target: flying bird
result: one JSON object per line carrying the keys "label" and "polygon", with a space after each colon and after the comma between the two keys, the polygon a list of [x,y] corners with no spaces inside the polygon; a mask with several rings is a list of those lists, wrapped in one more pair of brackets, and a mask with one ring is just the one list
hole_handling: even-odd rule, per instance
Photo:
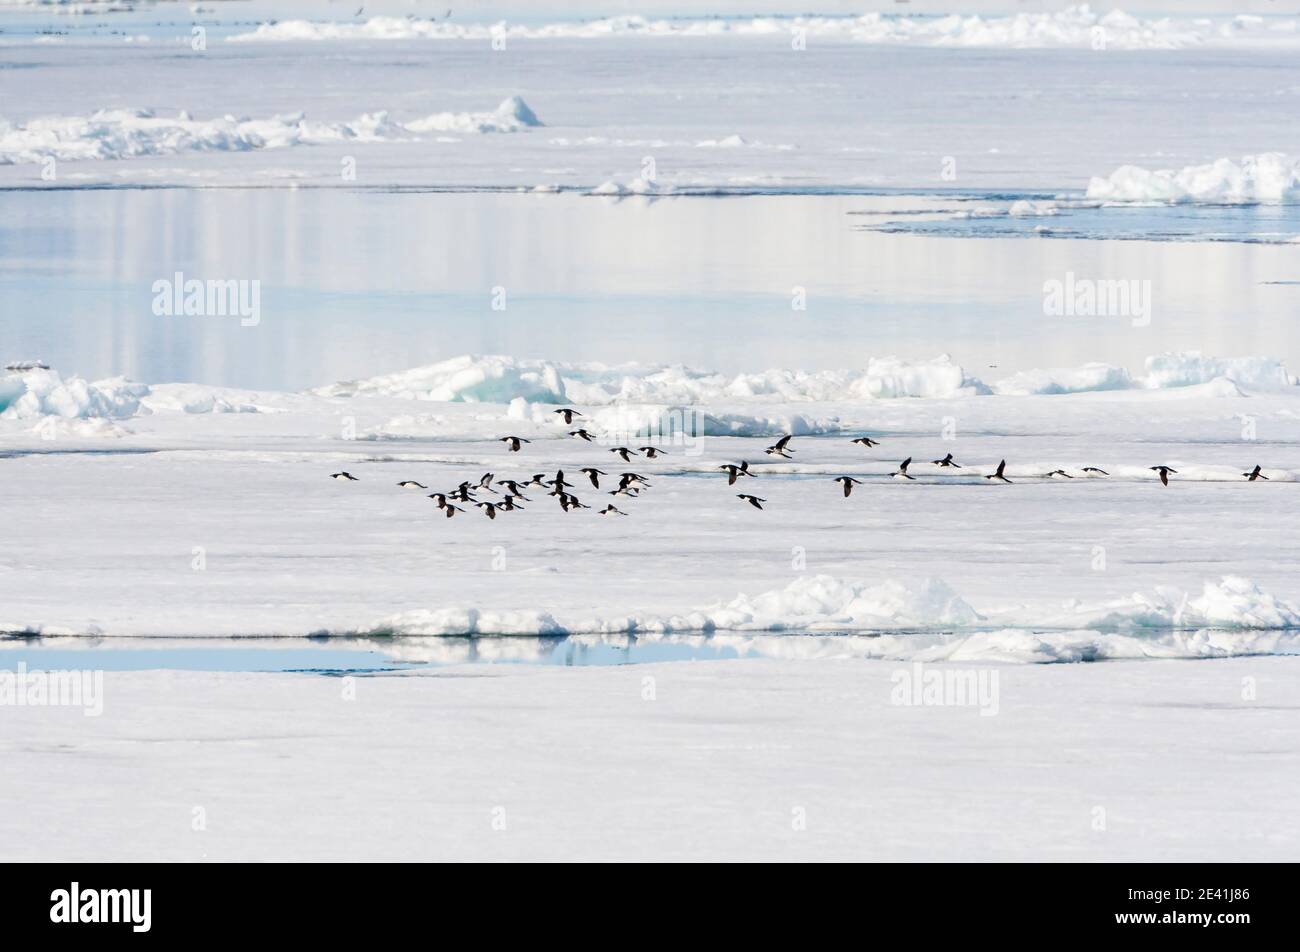
{"label": "flying bird", "polygon": [[588,509],[592,507],[581,503],[577,496],[565,493],[561,493],[559,499],[562,509],[566,512],[578,509]]}
{"label": "flying bird", "polygon": [[618,447],[610,449],[610,452],[620,455],[624,462],[630,462],[630,455],[637,455],[635,450],[632,450],[626,447]]}
{"label": "flying bird", "polygon": [[583,473],[588,476],[593,488],[599,488],[598,476],[607,475],[605,472],[593,467],[587,467],[580,470]]}
{"label": "flying bird", "polygon": [[507,444],[509,452],[519,452],[522,444],[531,442],[530,440],[514,436],[507,436],[499,439]]}
{"label": "flying bird", "polygon": [[645,446],[638,449],[649,459],[654,459],[661,455],[669,455],[661,449],[651,446]]}
{"label": "flying bird", "polygon": [[453,518],[456,512],[464,512],[464,510],[449,504],[444,507],[445,514],[448,519]]}
{"label": "flying bird", "polygon": [[628,514],[618,509],[610,503],[604,509],[600,510],[598,514],[603,516],[610,515],[620,515],[625,516]]}
{"label": "flying bird", "polygon": [[481,501],[474,504],[484,510],[485,515],[490,519],[495,519],[497,512],[497,504],[491,502]]}
{"label": "flying bird", "polygon": [[1268,481],[1270,477],[1262,476],[1261,468],[1257,463],[1251,472],[1241,474],[1249,481],[1255,481],[1258,479],[1262,479]]}
{"label": "flying bird", "polygon": [[851,494],[853,485],[861,485],[860,481],[854,478],[846,476],[843,476],[833,479],[842,485],[844,498],[848,498]]}
{"label": "flying bird", "polygon": [[933,464],[945,468],[963,468],[954,462],[952,453],[948,453],[943,459],[931,461]]}
{"label": "flying bird", "polygon": [[733,485],[736,481],[738,477],[742,475],[756,478],[753,473],[749,473],[748,464],[745,460],[740,465],[727,464],[720,466],[719,470],[728,473],[728,485]]}
{"label": "flying bird", "polygon": [[1012,482],[1004,475],[1005,459],[1000,461],[1000,462],[996,470],[993,474],[983,477],[987,480],[999,480],[1009,484]]}
{"label": "flying bird", "polygon": [[352,476],[351,474],[345,471],[341,471],[330,475],[330,478],[337,480],[358,481],[357,477]]}
{"label": "flying bird", "polygon": [[1083,467],[1081,472],[1091,474],[1097,474],[1103,476],[1109,476],[1109,474],[1105,471],[1095,467]]}
{"label": "flying bird", "polygon": [[746,501],[755,508],[761,510],[763,509],[761,503],[767,501],[749,494],[737,494],[737,497]]}
{"label": "flying bird", "polygon": [[1044,478],[1053,478],[1057,476],[1069,479],[1075,478],[1062,469],[1057,469],[1045,474]]}
{"label": "flying bird", "polygon": [[787,451],[788,443],[792,439],[792,435],[785,435],[779,439],[776,443],[764,450],[767,455],[777,456],[788,459],[792,458]]}
{"label": "flying bird", "polygon": [[1165,465],[1161,465],[1150,467],[1151,470],[1158,472],[1160,480],[1164,486],[1168,486],[1168,475],[1171,473],[1177,474],[1177,471]]}
{"label": "flying bird", "polygon": [[571,431],[567,434],[571,437],[576,437],[588,442],[592,442],[593,438],[587,430],[580,428],[573,431]]}
{"label": "flying bird", "polygon": [[861,445],[868,448],[879,445],[878,441],[873,440],[869,437],[864,436],[859,438],[853,439],[850,443]]}
{"label": "flying bird", "polygon": [[580,417],[584,415],[579,412],[570,408],[561,408],[552,412],[562,416],[566,425],[571,425],[574,417]]}
{"label": "flying bird", "polygon": [[912,461],[912,457],[909,457],[900,464],[898,470],[890,474],[891,477],[913,480],[916,478],[910,476],[907,472],[908,467]]}
{"label": "flying bird", "polygon": [[429,487],[412,480],[405,480],[396,484],[401,488],[406,488],[410,489],[415,488],[422,489],[426,489]]}

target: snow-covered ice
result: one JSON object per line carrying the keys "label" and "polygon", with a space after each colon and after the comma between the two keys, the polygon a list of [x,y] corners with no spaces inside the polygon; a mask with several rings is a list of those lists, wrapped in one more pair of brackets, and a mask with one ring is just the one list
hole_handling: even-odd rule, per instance
{"label": "snow-covered ice", "polygon": [[1208,164],[1173,170],[1152,170],[1127,164],[1106,178],[1094,177],[1087,186],[1087,198],[1110,202],[1140,203],[1147,202],[1230,204],[1293,203],[1300,201],[1300,158],[1274,152],[1245,156],[1236,161],[1224,157]]}
{"label": "snow-covered ice", "polygon": [[652,18],[636,15],[537,24],[498,22],[462,24],[445,20],[372,16],[358,23],[293,19],[261,24],[254,30],[230,36],[231,42],[273,42],[398,40],[490,41],[624,38],[664,38],[789,37],[800,32],[811,41],[1018,49],[1069,48],[1164,50],[1203,46],[1300,45],[1300,19],[1250,16],[1181,18],[1134,16],[1117,9],[1101,13],[1084,3],[1061,10],[1041,13],[950,15],[946,16],[869,13],[858,16],[800,16]]}
{"label": "snow-covered ice", "polygon": [[[0,741],[3,842],[9,861],[462,860],[827,860],[1248,861],[1293,859],[1300,827],[1293,801],[1300,726],[1293,709],[1300,682],[1293,658],[1242,658],[1221,661],[1098,666],[925,665],[921,675],[997,676],[997,708],[900,703],[900,685],[918,673],[910,664],[835,660],[725,661],[590,668],[460,667],[415,674],[355,678],[350,701],[342,679],[306,675],[106,671],[102,715],[88,718],[75,708],[8,708]],[[196,803],[205,807],[206,829],[197,833],[190,823]]]}
{"label": "snow-covered ice", "polygon": [[237,152],[343,142],[368,143],[412,139],[421,133],[450,132],[465,134],[516,132],[542,123],[519,96],[511,96],[492,111],[463,113],[441,112],[400,124],[391,120],[386,112],[368,114],[347,122],[313,122],[300,113],[261,119],[231,116],[199,121],[184,113],[174,117],[157,116],[151,110],[103,110],[87,117],[46,117],[19,124],[0,122],[0,164],[39,163],[51,158],[59,160],[120,159],[142,156],[164,156],[187,152]]}

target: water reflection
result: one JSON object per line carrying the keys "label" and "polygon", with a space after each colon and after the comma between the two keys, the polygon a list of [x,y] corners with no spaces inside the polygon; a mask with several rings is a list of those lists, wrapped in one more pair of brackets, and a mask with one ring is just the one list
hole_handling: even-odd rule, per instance
{"label": "water reflection", "polygon": [[[473,351],[559,360],[679,362],[731,372],[779,366],[815,369],[861,365],[871,356],[929,357],[947,351],[980,377],[1100,359],[1139,369],[1143,356],[1167,350],[1197,349],[1219,355],[1263,354],[1297,363],[1295,247],[1216,243],[992,238],[969,240],[864,231],[908,212],[951,208],[950,199],[876,196],[785,196],[616,202],[575,195],[389,193],[333,190],[73,190],[0,193],[0,306],[5,360],[40,358],[63,370],[94,378],[122,373],[149,382],[188,380],[254,388],[296,389],[418,365]],[[1133,328],[1128,320],[1046,318],[1042,307],[1042,282],[1070,271],[1081,277],[1150,279],[1155,309],[1150,327]],[[225,317],[156,317],[151,285],[178,272],[190,277],[261,281],[262,322],[253,329]],[[795,288],[807,289],[807,310],[791,308]],[[492,310],[493,288],[504,288],[506,310]]]}

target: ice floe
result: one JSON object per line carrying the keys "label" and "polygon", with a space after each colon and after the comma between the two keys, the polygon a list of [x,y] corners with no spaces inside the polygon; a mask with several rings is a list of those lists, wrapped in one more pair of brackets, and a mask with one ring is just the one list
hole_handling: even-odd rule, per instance
{"label": "ice floe", "polygon": [[352,121],[312,121],[300,112],[259,119],[229,115],[206,120],[194,119],[185,111],[175,116],[161,116],[148,109],[104,109],[89,116],[50,116],[14,123],[0,119],[0,165],[42,162],[49,158],[66,161],[91,159],[102,160],[196,152],[240,152],[345,142],[404,142],[432,132],[479,133],[515,133],[542,124],[520,96],[510,96],[494,110],[482,112],[440,112],[404,123],[392,119],[387,111],[367,113]]}
{"label": "ice floe", "polygon": [[768,37],[785,39],[796,33],[807,41],[928,46],[989,47],[1015,49],[1049,48],[1132,49],[1153,50],[1246,44],[1293,45],[1300,42],[1295,19],[1279,17],[1139,17],[1117,10],[1101,14],[1085,4],[1045,13],[985,14],[935,16],[875,13],[853,16],[754,16],[655,19],[634,15],[534,24],[500,21],[493,23],[460,23],[443,20],[375,16],[361,22],[316,22],[299,19],[260,24],[255,30],[230,36],[231,42],[376,40],[455,40],[488,41],[646,37]]}
{"label": "ice floe", "polygon": [[[481,635],[631,635],[651,639],[696,634],[710,635],[724,643],[742,641],[748,651],[782,657],[810,655],[921,660],[979,660],[1012,663],[1070,662],[1128,658],[1197,658],[1300,651],[1300,607],[1277,598],[1248,579],[1231,575],[1206,582],[1199,596],[1164,588],[1093,606],[1069,603],[1058,613],[1032,617],[1015,608],[981,614],[941,580],[857,582],[824,575],[803,576],[784,587],[752,595],[745,594],[686,614],[665,616],[651,613],[564,619],[544,611],[489,610],[459,607],[409,611],[380,620],[357,633],[365,635],[448,636]],[[842,638],[763,638],[760,633],[835,633]]]}
{"label": "ice floe", "polygon": [[75,376],[64,378],[56,370],[33,369],[0,376],[0,419],[27,420],[49,417],[84,420],[97,418],[110,420],[132,418],[140,409],[140,399],[149,388],[119,378],[92,383]]}
{"label": "ice floe", "polygon": [[1145,361],[1146,374],[1141,380],[1141,385],[1150,389],[1183,387],[1209,383],[1218,379],[1223,379],[1250,389],[1272,389],[1296,386],[1298,381],[1279,360],[1264,357],[1222,358],[1205,356],[1196,351],[1148,356]]}
{"label": "ice floe", "polygon": [[1133,386],[1133,380],[1125,368],[1102,363],[1090,363],[1076,368],[1062,368],[1025,371],[999,381],[992,385],[995,393],[1001,395],[1029,395],[1074,393],[1103,390],[1127,389]]}
{"label": "ice floe", "polygon": [[1186,167],[1180,170],[1153,170],[1131,165],[1121,167],[1105,178],[1092,177],[1087,189],[1087,198],[1112,203],[1187,203],[1237,205],[1258,204],[1288,204],[1300,201],[1300,159],[1277,151],[1245,156],[1238,160],[1221,158],[1209,164]]}

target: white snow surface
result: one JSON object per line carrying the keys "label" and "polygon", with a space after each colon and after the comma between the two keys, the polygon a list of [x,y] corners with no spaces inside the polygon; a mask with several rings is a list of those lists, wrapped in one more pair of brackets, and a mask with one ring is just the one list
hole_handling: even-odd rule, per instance
{"label": "white snow surface", "polygon": [[[1300,832],[1292,779],[1300,766],[1300,725],[1292,707],[1300,682],[1294,658],[1241,658],[1208,663],[1026,667],[833,660],[739,660],[604,667],[465,666],[352,679],[354,699],[344,700],[341,679],[308,675],[105,671],[102,717],[85,717],[78,708],[7,707],[0,751],[8,769],[0,773],[0,831],[10,861],[472,861],[575,860],[1290,861]],[[996,715],[984,716],[979,707],[898,703],[900,679],[926,677],[998,678]],[[40,839],[31,829],[64,828],[76,817],[77,835]],[[207,829],[196,833],[189,821],[196,802],[206,806]],[[1105,807],[1105,832],[1095,829],[1096,806]]]}

